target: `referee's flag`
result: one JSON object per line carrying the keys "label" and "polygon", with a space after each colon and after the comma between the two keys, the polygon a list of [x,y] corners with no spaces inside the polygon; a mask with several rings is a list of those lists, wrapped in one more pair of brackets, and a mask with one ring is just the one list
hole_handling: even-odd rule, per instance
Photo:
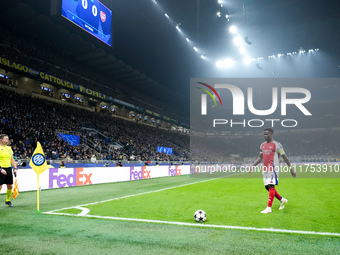
{"label": "referee's flag", "polygon": [[40,142],[37,142],[37,146],[32,156],[29,164],[36,173],[38,175],[39,175],[44,172],[48,168],[46,160],[46,158],[42,149]]}
{"label": "referee's flag", "polygon": [[15,181],[13,193],[13,199],[14,199],[18,196],[19,192],[17,178],[15,178]]}

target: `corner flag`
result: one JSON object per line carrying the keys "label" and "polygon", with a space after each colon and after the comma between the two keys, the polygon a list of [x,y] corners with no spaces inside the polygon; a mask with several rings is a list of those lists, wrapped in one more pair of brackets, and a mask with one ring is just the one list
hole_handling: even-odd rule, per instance
{"label": "corner flag", "polygon": [[37,146],[32,156],[29,164],[34,171],[36,172],[37,176],[37,213],[39,213],[39,175],[49,168],[48,167],[45,156],[41,146],[40,142],[37,142]]}
{"label": "corner flag", "polygon": [[13,193],[13,199],[14,199],[18,196],[19,192],[17,178],[15,178],[15,181]]}
{"label": "corner flag", "polygon": [[48,168],[45,156],[41,146],[40,142],[37,142],[37,146],[32,156],[29,164],[34,171],[35,171],[37,175],[39,175],[44,172]]}

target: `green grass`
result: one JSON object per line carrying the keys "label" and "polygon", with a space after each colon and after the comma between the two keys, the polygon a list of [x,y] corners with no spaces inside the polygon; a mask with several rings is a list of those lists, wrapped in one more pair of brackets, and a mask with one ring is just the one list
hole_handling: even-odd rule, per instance
{"label": "green grass", "polygon": [[[262,254],[264,249],[274,251],[278,254],[335,254],[339,252],[340,237],[274,233],[252,231],[180,226],[172,225],[109,220],[91,218],[50,215],[36,212],[36,192],[21,193],[13,202],[15,207],[9,208],[2,202],[0,214],[2,220],[0,227],[1,251],[6,254],[181,254]],[[281,179],[278,192],[290,200],[284,211],[278,211],[279,203],[275,200],[272,214],[263,215],[259,212],[265,208],[267,200],[267,192],[263,187],[262,180],[257,178],[244,179],[234,177],[208,181],[201,183],[88,206],[91,215],[96,215],[168,220],[194,223],[192,215],[198,209],[206,210],[208,217],[206,224],[223,224],[227,225],[265,227],[333,232],[340,233],[339,204],[339,179]],[[196,178],[189,178],[183,176],[128,182],[86,186],[49,190],[45,190],[40,193],[40,211],[43,212],[144,192],[200,181]],[[79,213],[78,209],[69,209],[68,213]],[[1,194],[0,198],[4,200],[5,196]]]}
{"label": "green grass", "polygon": [[267,207],[268,193],[264,188],[260,179],[223,178],[210,181],[163,191],[87,206],[91,210],[90,214],[95,215],[173,221],[194,223],[193,214],[196,210],[201,209],[207,213],[207,224],[242,226],[246,227],[271,228],[323,232],[333,232],[340,233],[340,211],[339,199],[327,195],[331,192],[339,195],[340,187],[340,179],[282,179],[276,190],[289,200],[285,210],[279,211],[279,201],[275,200],[273,204],[273,212],[268,215],[264,215],[259,212]]}

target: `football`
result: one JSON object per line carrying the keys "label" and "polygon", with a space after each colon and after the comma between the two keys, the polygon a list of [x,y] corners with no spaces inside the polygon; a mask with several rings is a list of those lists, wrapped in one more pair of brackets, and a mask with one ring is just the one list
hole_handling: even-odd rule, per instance
{"label": "football", "polygon": [[206,220],[206,213],[202,210],[197,210],[194,214],[194,218],[196,222],[205,222]]}

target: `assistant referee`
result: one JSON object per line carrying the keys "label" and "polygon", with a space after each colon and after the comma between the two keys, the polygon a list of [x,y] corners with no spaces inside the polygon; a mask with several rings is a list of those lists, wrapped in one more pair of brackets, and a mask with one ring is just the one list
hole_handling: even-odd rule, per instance
{"label": "assistant referee", "polygon": [[9,138],[8,135],[4,134],[0,134],[0,188],[0,192],[2,188],[3,183],[7,185],[6,199],[5,204],[6,204],[10,207],[14,207],[13,206],[10,200],[12,194],[13,188],[13,183],[12,166],[14,167],[14,171],[13,171],[16,176],[17,172],[17,163],[14,159],[13,156],[13,152],[10,146],[8,146],[9,142]]}

